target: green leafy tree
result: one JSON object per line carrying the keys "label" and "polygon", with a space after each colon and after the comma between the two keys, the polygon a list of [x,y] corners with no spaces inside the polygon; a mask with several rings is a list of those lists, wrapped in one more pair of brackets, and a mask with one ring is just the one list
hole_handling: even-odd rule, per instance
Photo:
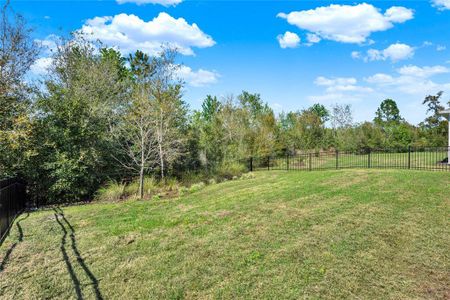
{"label": "green leafy tree", "polygon": [[8,175],[14,175],[24,172],[24,168],[29,157],[32,153],[29,148],[32,129],[30,114],[30,96],[32,89],[25,81],[25,76],[34,62],[38,54],[39,48],[33,41],[31,35],[32,31],[27,25],[23,17],[12,10],[9,5],[9,1],[7,1],[0,10],[0,177]]}
{"label": "green leafy tree", "polygon": [[317,103],[315,104],[313,104],[308,110],[318,115],[323,123],[327,122],[330,118],[330,113],[326,108],[324,105]]}
{"label": "green leafy tree", "polygon": [[382,101],[379,107],[376,112],[376,118],[375,116],[374,122],[379,125],[389,124],[393,123],[397,123],[398,125],[402,119],[400,115],[400,112],[396,102],[394,100],[390,99],[384,99],[386,100]]}
{"label": "green leafy tree", "polygon": [[48,78],[45,82],[45,89],[38,97],[35,108],[37,113],[34,141],[36,155],[30,172],[31,180],[37,190],[44,191],[50,202],[77,201],[90,197],[97,188],[114,170],[111,159],[112,146],[109,130],[110,124],[116,120],[116,115],[120,110],[126,89],[121,75],[120,62],[104,57],[105,51],[98,53],[96,46],[87,41],[81,36],[75,35],[72,40],[62,41],[55,54]]}

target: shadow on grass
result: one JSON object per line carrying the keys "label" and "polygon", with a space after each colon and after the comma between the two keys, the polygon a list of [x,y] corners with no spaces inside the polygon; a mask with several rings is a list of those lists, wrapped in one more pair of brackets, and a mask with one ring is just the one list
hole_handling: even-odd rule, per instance
{"label": "shadow on grass", "polygon": [[28,218],[29,217],[29,213],[27,213],[26,216],[20,219],[16,222],[16,225],[18,229],[19,234],[18,239],[18,241],[11,245],[11,247],[7,250],[5,255],[2,260],[0,264],[0,272],[2,272],[3,271],[5,266],[9,260],[12,253],[19,243],[23,241],[23,236],[24,238],[23,231],[23,230],[20,224],[20,222]]}
{"label": "shadow on grass", "polygon": [[[79,251],[77,247],[77,243],[75,235],[75,230],[66,218],[61,208],[55,208],[55,219],[62,229],[63,235],[61,239],[61,244],[60,248],[69,273],[72,280],[77,297],[77,299],[83,299],[79,280],[75,272],[66,250],[67,236],[68,232],[71,242],[71,246],[72,250],[75,255],[77,262],[89,278],[95,294],[97,300],[102,300],[103,298],[98,286],[98,281],[97,279],[86,264]],[[66,228],[67,225],[68,231]]]}

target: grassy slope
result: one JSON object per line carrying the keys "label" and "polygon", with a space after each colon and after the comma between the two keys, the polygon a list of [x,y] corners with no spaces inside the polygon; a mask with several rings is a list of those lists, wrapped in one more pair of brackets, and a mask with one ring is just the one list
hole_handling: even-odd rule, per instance
{"label": "grassy slope", "polygon": [[[97,278],[98,290],[105,299],[116,298],[361,298],[450,298],[450,173],[383,170],[342,170],[315,172],[259,172],[256,179],[221,183],[178,199],[89,205],[63,208],[63,214],[74,230],[64,220],[60,212],[41,211],[21,216],[19,225],[23,233],[23,241],[18,240],[20,233],[16,225],[0,249],[0,281],[0,298],[76,298],[76,291],[86,298],[94,298]],[[5,262],[5,256],[12,246],[12,250]]]}

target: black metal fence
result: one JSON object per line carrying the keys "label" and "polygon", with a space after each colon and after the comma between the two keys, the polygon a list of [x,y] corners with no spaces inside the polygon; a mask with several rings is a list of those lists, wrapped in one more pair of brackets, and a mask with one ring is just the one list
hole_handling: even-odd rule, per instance
{"label": "black metal fence", "polygon": [[249,171],[268,170],[304,170],[308,171],[334,169],[359,168],[375,168],[398,169],[416,169],[442,171],[450,171],[450,165],[448,162],[450,147],[433,147],[421,148],[409,147],[407,148],[371,149],[364,149],[348,151],[333,150],[331,151],[319,151],[291,154],[275,155],[263,157],[252,157],[245,161]]}
{"label": "black metal fence", "polygon": [[16,216],[25,208],[26,202],[26,186],[24,182],[18,179],[10,179],[0,180],[0,244],[7,234],[11,224]]}

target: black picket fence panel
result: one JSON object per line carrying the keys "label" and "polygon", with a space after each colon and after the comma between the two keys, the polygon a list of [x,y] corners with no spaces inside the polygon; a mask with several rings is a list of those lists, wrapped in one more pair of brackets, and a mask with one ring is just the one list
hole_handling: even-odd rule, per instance
{"label": "black picket fence panel", "polygon": [[274,155],[262,157],[251,157],[240,162],[245,164],[249,171],[268,170],[303,170],[307,171],[336,169],[359,168],[398,169],[416,169],[440,171],[450,171],[450,166],[448,163],[449,147],[433,147],[421,148],[410,147],[406,148],[372,149],[365,149],[345,151],[336,150],[328,151],[320,151],[292,154]]}
{"label": "black picket fence panel", "polygon": [[0,180],[0,244],[6,236],[12,223],[17,215],[23,211],[26,205],[26,186],[24,182],[16,178]]}

